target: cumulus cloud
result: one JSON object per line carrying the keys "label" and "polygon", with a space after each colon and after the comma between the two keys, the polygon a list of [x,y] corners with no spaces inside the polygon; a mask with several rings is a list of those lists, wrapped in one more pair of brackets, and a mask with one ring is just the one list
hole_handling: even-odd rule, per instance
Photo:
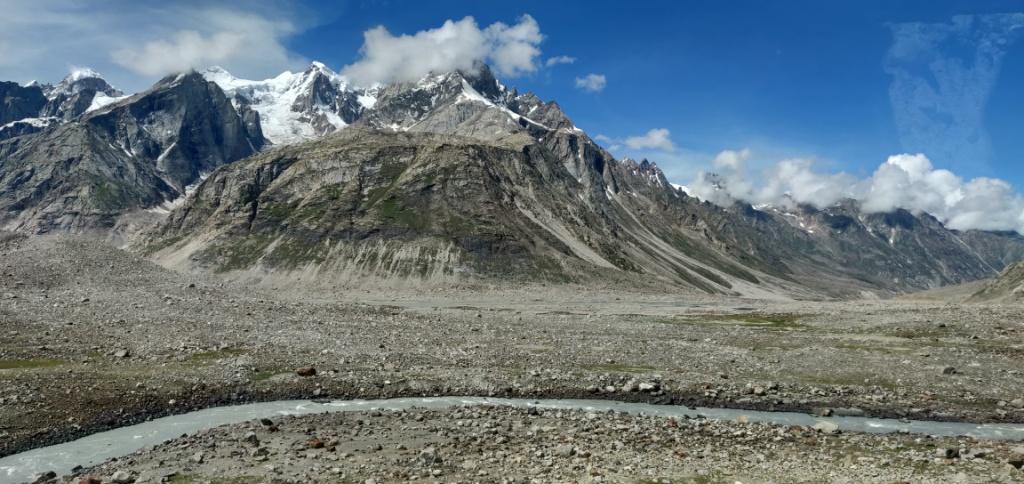
{"label": "cumulus cloud", "polygon": [[292,56],[283,44],[283,39],[296,31],[291,23],[238,12],[214,9],[205,11],[201,17],[200,30],[178,30],[168,37],[151,40],[137,47],[125,47],[114,51],[110,56],[115,63],[131,71],[148,76],[157,76],[220,64],[235,71],[242,66],[264,64],[284,66],[292,62]]}
{"label": "cumulus cloud", "polygon": [[591,73],[584,77],[577,77],[575,80],[576,87],[591,92],[598,92],[604,89],[607,83],[606,77],[602,74]]}
{"label": "cumulus cloud", "polygon": [[564,55],[560,55],[562,56],[557,56],[548,58],[545,63],[546,66],[549,67],[562,64],[572,64],[576,61],[575,57]]}
{"label": "cumulus cloud", "polygon": [[691,195],[725,207],[740,200],[755,205],[764,204],[790,208],[797,204],[806,204],[821,208],[833,205],[845,198],[859,200],[865,213],[889,212],[898,209],[933,215],[952,229],[1011,230],[1024,232],[1024,200],[1006,181],[989,178],[977,178],[967,181],[948,170],[936,168],[924,154],[900,154],[891,156],[875,170],[871,177],[862,180],[845,173],[823,173],[815,170],[813,159],[784,159],[757,173],[751,173],[744,164],[751,156],[749,150],[720,152],[714,159],[715,172],[702,172],[688,185]]}
{"label": "cumulus cloud", "polygon": [[891,79],[889,92],[894,116],[903,148],[912,152],[924,150],[946,165],[964,167],[987,163],[991,153],[991,143],[983,124],[984,112],[989,96],[997,81],[1004,55],[1011,44],[1024,30],[1024,13],[955,16],[949,22],[929,23],[902,23],[890,25],[894,41],[886,55],[885,68]]}
{"label": "cumulus cloud", "polygon": [[676,148],[670,137],[670,130],[663,128],[655,128],[642,135],[628,137],[623,141],[627,147],[638,150],[651,149],[666,151],[670,152],[675,150]]}
{"label": "cumulus cloud", "polygon": [[381,25],[364,32],[364,43],[360,50],[361,58],[342,69],[342,73],[359,85],[417,80],[430,73],[457,70],[472,70],[481,62],[488,62],[499,75],[514,77],[533,72],[538,68],[537,58],[542,54],[538,46],[544,38],[536,21],[530,15],[523,15],[516,24],[510,26],[498,21],[482,30],[471,16],[457,21],[447,20],[439,27],[407,35],[394,35]]}
{"label": "cumulus cloud", "polygon": [[746,148],[743,149],[738,151],[730,150],[725,150],[716,155],[713,161],[713,165],[717,168],[732,170],[739,170],[743,165],[751,156],[751,151]]}
{"label": "cumulus cloud", "polygon": [[[78,0],[5,0],[0,18],[0,45],[7,45],[0,58],[0,79],[58,81],[68,72],[70,64],[89,66],[103,73],[112,84],[127,91],[140,90],[152,84],[156,77],[170,71],[206,61],[216,62],[242,77],[261,78],[275,75],[286,69],[301,68],[307,62],[284,47],[287,36],[309,27],[310,15],[303,15],[296,3],[273,0],[254,0],[245,3],[244,9],[227,0],[184,0],[173,2],[150,0],[111,0],[86,4]],[[144,58],[151,53],[155,58]]]}

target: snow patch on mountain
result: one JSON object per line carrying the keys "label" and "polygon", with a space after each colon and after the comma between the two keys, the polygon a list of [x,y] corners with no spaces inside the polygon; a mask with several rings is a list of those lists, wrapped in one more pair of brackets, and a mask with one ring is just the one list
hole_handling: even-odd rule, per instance
{"label": "snow patch on mountain", "polygon": [[[249,80],[237,78],[221,67],[211,67],[201,72],[205,79],[217,84],[232,100],[236,107],[241,103],[245,103],[260,114],[263,135],[275,145],[288,144],[308,140],[324,134],[323,129],[314,125],[314,118],[320,117],[336,129],[344,128],[347,124],[332,105],[325,104],[325,100],[317,98],[314,89],[319,76],[323,76],[340,93],[350,93],[358,96],[358,102],[365,108],[371,107],[376,103],[376,99],[371,92],[358,92],[350,88],[347,80],[319,62],[313,62],[305,72],[286,71],[274,78],[262,80]],[[314,96],[315,101],[311,107],[313,111],[304,111],[297,106],[301,96]]]}
{"label": "snow patch on mountain", "polygon": [[129,98],[128,94],[124,96],[110,96],[102,92],[97,92],[90,105],[86,110],[86,113],[98,110],[122,100]]}

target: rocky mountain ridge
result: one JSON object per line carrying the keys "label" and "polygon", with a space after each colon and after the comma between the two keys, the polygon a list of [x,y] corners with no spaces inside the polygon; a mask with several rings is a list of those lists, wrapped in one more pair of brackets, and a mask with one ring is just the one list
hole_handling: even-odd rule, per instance
{"label": "rocky mountain ridge", "polygon": [[[247,125],[242,114],[235,110],[219,88],[193,73],[166,77],[147,91],[100,106],[94,104],[101,91],[93,92],[90,107],[69,121],[52,123],[37,130],[0,141],[0,223],[5,229],[35,233],[66,231],[110,230],[126,212],[155,208],[181,197],[188,187],[219,166],[257,153],[264,143],[258,124]],[[52,104],[79,109],[93,88],[67,89],[58,86]],[[76,84],[86,81],[95,86],[95,78],[82,78]]]}
{"label": "rocky mountain ridge", "polygon": [[[404,278],[439,280],[482,278],[576,281],[640,280],[714,293],[753,295],[847,296],[921,289],[989,277],[1024,255],[1024,238],[1017,234],[949,230],[931,216],[900,211],[866,216],[852,200],[824,209],[802,206],[786,209],[739,204],[725,208],[701,201],[670,184],[655,163],[615,158],[575,125],[556,104],[502,85],[487,68],[431,74],[419,80],[359,89],[320,63],[314,63],[303,73],[286,73],[266,81],[240,80],[218,67],[169,77],[145,92],[121,99],[92,80],[93,102],[78,116],[0,142],[0,212],[7,228],[25,232],[111,230],[125,212],[149,212],[157,224],[143,233],[141,247],[163,262],[185,268],[281,277],[299,273],[319,279]],[[3,115],[12,118],[31,111],[45,92],[19,87],[6,96]],[[66,96],[59,105],[81,106]]]}

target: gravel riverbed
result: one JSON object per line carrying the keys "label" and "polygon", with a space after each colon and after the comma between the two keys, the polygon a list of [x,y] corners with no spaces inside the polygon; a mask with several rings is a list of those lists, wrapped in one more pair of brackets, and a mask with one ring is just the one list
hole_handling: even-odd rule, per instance
{"label": "gravel riverbed", "polygon": [[[82,237],[5,238],[0,249],[0,455],[63,441],[99,430],[212,405],[291,398],[373,398],[432,395],[598,398],[740,408],[984,422],[1024,422],[1024,307],[899,300],[827,301],[770,301],[712,297],[699,294],[631,291],[612,287],[468,285],[443,289],[381,284],[341,287],[269,286],[174,272]],[[664,463],[665,474],[649,476],[634,465],[637,480],[699,471],[698,467]],[[511,410],[479,410],[487,419],[510,422],[521,417]],[[891,476],[931,467],[890,459]],[[573,454],[547,480],[590,472],[571,465]],[[821,450],[792,439],[793,463]],[[752,449],[772,445],[774,438],[759,430],[750,434]],[[941,476],[974,475],[974,467],[954,467]],[[438,422],[453,418],[444,412],[424,412],[423,417]],[[1010,456],[1000,454],[992,472],[1002,472]],[[349,420],[350,416],[308,417],[314,421]],[[346,476],[372,476],[338,464]],[[893,438],[858,436],[859,441],[881,443]],[[631,474],[604,470],[608,480]],[[383,472],[384,481],[411,478]],[[299,368],[315,368],[316,375],[300,376]],[[482,481],[508,477],[499,470]],[[725,461],[745,462],[742,451]],[[852,437],[814,436],[839,442]]]}

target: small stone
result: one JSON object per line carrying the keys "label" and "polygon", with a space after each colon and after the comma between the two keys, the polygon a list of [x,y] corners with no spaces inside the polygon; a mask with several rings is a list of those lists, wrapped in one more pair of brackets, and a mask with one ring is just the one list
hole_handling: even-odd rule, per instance
{"label": "small stone", "polygon": [[78,484],[102,484],[102,480],[100,478],[93,476],[84,476],[78,479]]}
{"label": "small stone", "polygon": [[316,449],[321,449],[325,447],[325,445],[323,441],[318,438],[314,437],[308,441],[308,444],[309,448]]}
{"label": "small stone", "polygon": [[243,440],[248,443],[252,444],[257,445],[259,444],[259,440],[257,434],[251,431],[246,433]]}
{"label": "small stone", "polygon": [[638,389],[642,392],[652,392],[657,391],[659,387],[657,383],[653,382],[643,382],[638,385]]}
{"label": "small stone", "polygon": [[118,358],[127,358],[130,354],[128,350],[124,349],[120,349],[115,351],[113,355]]}
{"label": "small stone", "polygon": [[54,471],[46,471],[35,476],[35,479],[31,482],[34,484],[39,484],[47,482],[56,478],[57,476]]}
{"label": "small stone", "polygon": [[314,367],[302,367],[295,370],[297,376],[306,377],[311,377],[316,375],[318,373]]}
{"label": "small stone", "polygon": [[936,456],[940,458],[947,459],[952,459],[959,458],[960,454],[959,449],[955,448],[940,448],[936,450]]}
{"label": "small stone", "polygon": [[823,417],[828,417],[833,415],[833,410],[830,408],[814,408],[812,413],[816,416]]}
{"label": "small stone", "polygon": [[814,425],[813,429],[819,432],[829,434],[835,434],[839,433],[838,425],[832,422],[826,421],[820,421]]}
{"label": "small stone", "polygon": [[554,450],[554,454],[561,457],[571,457],[576,453],[575,449],[572,445],[566,444],[557,446]]}
{"label": "small stone", "polygon": [[131,474],[126,471],[120,470],[114,473],[110,478],[110,482],[114,484],[130,484],[135,481],[135,477]]}
{"label": "small stone", "polygon": [[190,457],[190,461],[194,463],[200,464],[204,462],[205,458],[205,456],[203,452],[198,452],[196,453]]}
{"label": "small stone", "polygon": [[1010,400],[1009,405],[1015,408],[1019,409],[1024,408],[1024,399],[1020,398],[1016,398],[1018,399]]}
{"label": "small stone", "polygon": [[946,375],[951,375],[956,373],[957,371],[955,367],[949,366],[947,366],[943,368],[942,373]]}
{"label": "small stone", "polygon": [[427,447],[420,452],[417,459],[422,465],[427,466],[438,464],[442,462],[442,460],[437,451],[435,447]]}

